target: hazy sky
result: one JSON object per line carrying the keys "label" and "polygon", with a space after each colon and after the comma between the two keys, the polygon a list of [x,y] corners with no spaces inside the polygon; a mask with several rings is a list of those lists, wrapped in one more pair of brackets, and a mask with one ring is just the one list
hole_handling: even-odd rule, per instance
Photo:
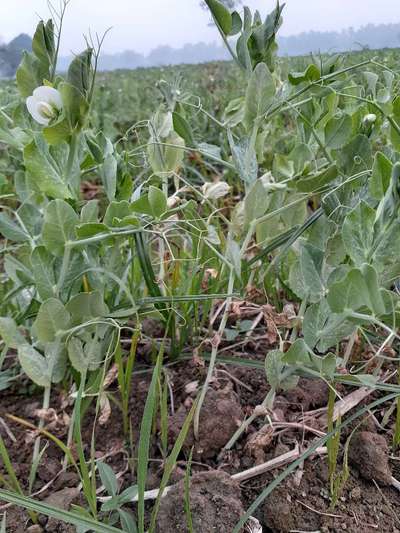
{"label": "hazy sky", "polygon": [[[212,41],[219,39],[216,29],[208,26],[209,16],[199,5],[199,0],[71,0],[66,17],[62,53],[77,51],[83,46],[82,34],[87,32],[89,28],[94,32],[102,33],[109,26],[113,27],[107,38],[103,49],[108,52],[114,52],[130,49],[145,53],[161,44],[167,44],[174,47],[182,46],[185,42]],[[286,7],[284,11],[284,23],[281,31],[281,35],[289,35],[308,30],[329,30],[346,28],[350,26],[358,27],[370,22],[377,23],[400,22],[400,0],[286,0]],[[39,16],[46,18],[48,14],[46,0],[0,0],[0,36],[7,41],[19,33],[24,32],[31,34]],[[247,0],[246,4],[253,8],[258,8],[264,15],[275,6],[275,0]],[[61,0],[52,0],[55,5]]]}

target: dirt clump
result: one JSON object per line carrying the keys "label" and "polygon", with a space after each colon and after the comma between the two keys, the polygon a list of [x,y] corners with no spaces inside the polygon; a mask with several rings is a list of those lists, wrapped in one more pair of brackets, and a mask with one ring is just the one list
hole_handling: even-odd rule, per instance
{"label": "dirt clump", "polygon": [[[219,390],[209,389],[206,395],[201,411],[199,425],[199,436],[198,440],[194,440],[194,433],[192,427],[190,430],[184,444],[183,449],[188,450],[194,445],[194,458],[213,458],[229,440],[237,429],[240,424],[243,417],[242,409],[236,395],[229,386]],[[170,417],[169,424],[169,439],[171,443],[175,442],[177,438],[189,411],[191,401],[187,401]]]}
{"label": "dirt clump", "polygon": [[314,409],[326,406],[328,395],[328,386],[324,381],[315,379],[301,378],[298,384],[295,388],[288,390],[284,395],[285,397],[292,406],[300,406],[306,411],[312,408]]}
{"label": "dirt clump", "polygon": [[[241,493],[239,485],[231,479],[229,475],[221,471],[211,471],[203,473],[195,474],[190,478],[190,509],[194,532],[213,533],[231,532],[244,512],[241,500]],[[185,492],[184,479],[174,486],[162,500],[157,520],[156,533],[188,533],[187,518],[185,511]]]}
{"label": "dirt clump", "polygon": [[350,439],[349,454],[350,461],[357,469],[363,478],[370,480],[374,480],[383,485],[390,485],[392,476],[389,464],[389,450],[387,442],[383,436],[369,431],[359,431]]}

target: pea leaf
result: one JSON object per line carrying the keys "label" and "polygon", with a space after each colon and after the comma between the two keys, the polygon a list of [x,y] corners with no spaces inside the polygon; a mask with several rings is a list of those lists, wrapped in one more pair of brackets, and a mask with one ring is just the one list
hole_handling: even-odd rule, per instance
{"label": "pea leaf", "polygon": [[56,283],[53,266],[54,258],[47,250],[44,246],[38,246],[32,252],[31,257],[32,273],[36,284],[36,288],[42,301],[46,300],[55,296],[55,289]]}
{"label": "pea leaf", "polygon": [[225,35],[229,35],[232,30],[232,18],[229,10],[218,0],[204,0],[209,8],[214,19],[216,23]]}
{"label": "pea leaf", "polygon": [[182,115],[176,112],[173,112],[173,124],[175,132],[184,140],[187,146],[191,147],[195,147],[197,143],[195,142],[190,124],[188,122]]}
{"label": "pea leaf", "polygon": [[347,321],[345,314],[334,314],[328,304],[327,299],[322,299],[321,301],[308,307],[304,316],[303,325],[303,330],[304,340],[311,350],[315,348],[320,352],[324,352],[335,345],[341,340],[352,333],[355,328],[354,324]]}
{"label": "pea leaf", "polygon": [[339,281],[334,283],[329,287],[328,302],[331,309],[334,313],[343,313],[351,315],[353,311],[357,311],[364,307],[376,316],[383,315],[386,310],[383,292],[379,287],[378,279],[376,271],[371,265],[364,264],[359,268],[355,268],[349,271],[345,278]]}
{"label": "pea leaf", "polygon": [[350,115],[344,114],[340,117],[332,117],[328,122],[325,127],[325,142],[328,148],[337,149],[341,148],[347,144],[350,140],[352,135],[352,121]]}
{"label": "pea leaf", "polygon": [[42,233],[42,239],[45,245],[50,252],[57,256],[63,255],[64,249],[66,243],[75,239],[75,228],[79,222],[78,216],[70,205],[62,200],[53,200],[48,205],[45,212]]}
{"label": "pea leaf", "polygon": [[46,343],[55,341],[63,331],[67,330],[70,325],[71,316],[62,303],[58,299],[50,298],[42,303],[33,326],[36,335],[40,341]]}
{"label": "pea leaf", "polygon": [[360,266],[364,263],[369,263],[374,240],[374,233],[373,229],[375,218],[375,210],[363,201],[361,201],[346,217],[343,224],[342,233],[343,242],[346,250],[356,266]]}
{"label": "pea leaf", "polygon": [[18,357],[22,368],[29,378],[38,385],[44,387],[51,387],[51,377],[48,365],[46,359],[36,350],[31,345],[26,344],[18,347]]}
{"label": "pea leaf", "polygon": [[163,191],[156,187],[151,186],[149,187],[148,198],[149,203],[152,213],[155,218],[158,218],[167,211],[167,200]]}
{"label": "pea leaf", "polygon": [[0,232],[5,238],[15,242],[24,242],[29,240],[29,236],[21,227],[21,226],[14,222],[5,212],[0,212]]}
{"label": "pea leaf", "polygon": [[392,168],[393,166],[390,160],[381,152],[377,152],[375,155],[371,178],[370,177],[369,184],[369,191],[372,197],[377,200],[381,200],[385,194],[389,186],[391,180]]}
{"label": "pea leaf", "polygon": [[109,311],[104,301],[102,294],[98,291],[87,293],[80,293],[71,298],[71,299],[66,305],[66,309],[71,315],[73,320],[73,324],[80,324],[92,318],[103,317],[107,315]]}
{"label": "pea leaf", "polygon": [[289,73],[288,78],[290,83],[295,86],[301,83],[306,82],[310,82],[318,80],[321,76],[321,73],[318,67],[314,64],[310,64],[303,72],[297,72]]}
{"label": "pea leaf", "polygon": [[302,192],[312,192],[317,190],[331,182],[336,179],[338,175],[338,171],[337,167],[334,163],[326,169],[314,175],[309,176],[300,178],[296,180],[295,185],[298,190]]}
{"label": "pea leaf", "polygon": [[45,346],[45,356],[49,370],[52,382],[57,383],[61,382],[65,375],[67,367],[67,352],[64,343],[59,341],[48,343]]}
{"label": "pea leaf", "polygon": [[275,83],[270,71],[265,63],[259,63],[252,73],[247,87],[245,99],[244,124],[249,131],[252,128],[255,120],[262,117],[266,112],[271,104],[272,101],[275,94]]}
{"label": "pea leaf", "polygon": [[59,165],[50,152],[48,146],[41,137],[36,136],[34,140],[24,148],[24,163],[30,182],[35,189],[51,197],[64,199],[73,197],[66,183],[64,182],[62,170]]}
{"label": "pea leaf", "polygon": [[11,348],[16,349],[21,345],[26,344],[26,340],[20,332],[16,323],[12,318],[8,317],[0,317],[0,336],[3,340],[5,345]]}
{"label": "pea leaf", "polygon": [[232,133],[228,129],[228,138],[232,154],[233,161],[240,177],[245,184],[252,184],[257,178],[258,170],[258,166],[256,154],[254,147],[251,142],[251,139],[246,137],[236,143],[233,138]]}

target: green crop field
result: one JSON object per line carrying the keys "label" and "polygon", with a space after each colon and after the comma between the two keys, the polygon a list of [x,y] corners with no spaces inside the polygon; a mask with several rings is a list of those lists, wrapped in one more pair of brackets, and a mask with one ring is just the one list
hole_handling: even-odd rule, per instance
{"label": "green crop field", "polygon": [[97,71],[100,42],[75,57],[66,73],[57,73],[58,32],[51,21],[38,23],[31,53],[25,53],[14,80],[0,82],[0,522],[0,531],[94,531],[219,533],[309,531],[398,531],[400,420],[399,319],[400,315],[400,50],[393,49],[291,58],[278,57],[275,37],[281,23],[282,5],[262,19],[259,14],[232,12],[217,0],[205,1],[233,61],[103,73]]}

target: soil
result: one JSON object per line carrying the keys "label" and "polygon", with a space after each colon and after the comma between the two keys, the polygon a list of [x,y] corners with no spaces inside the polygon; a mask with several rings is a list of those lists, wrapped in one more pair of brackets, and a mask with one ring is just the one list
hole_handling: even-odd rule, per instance
{"label": "soil", "polygon": [[[239,485],[234,482],[229,475],[221,471],[212,471],[193,475],[190,481],[190,507],[194,532],[210,533],[226,531],[232,531],[244,511],[241,499],[241,493]],[[156,533],[190,533],[186,524],[185,501],[185,483],[183,479],[174,486],[170,492],[163,498],[161,503]]]}
{"label": "soil", "polygon": [[[211,389],[207,392],[200,415],[198,440],[195,439],[193,428],[191,428],[183,446],[184,450],[189,451],[194,445],[193,455],[194,459],[198,460],[209,459],[218,454],[223,447],[229,440],[241,424],[243,417],[242,410],[237,396],[228,384],[226,388],[218,390]],[[171,443],[175,442],[177,438],[190,409],[192,402],[189,400],[180,406],[174,415],[169,418],[169,439]],[[213,414],[212,418],[209,413]]]}
{"label": "soil", "polygon": [[[169,483],[175,486],[162,500],[156,533],[186,532],[183,494],[188,455],[193,446],[193,455],[190,502],[195,533],[230,533],[240,516],[270,482],[275,479],[285,466],[236,484],[228,477],[292,450],[298,445],[303,450],[312,444],[324,427],[319,415],[322,408],[326,407],[328,392],[325,382],[302,378],[294,390],[278,392],[273,411],[262,411],[228,453],[221,450],[240,425],[265,398],[268,388],[263,370],[234,365],[218,364],[200,416],[199,440],[195,440],[191,429]],[[391,475],[400,480],[400,457],[392,452],[393,421],[384,427],[380,425],[388,406],[374,412],[374,423],[368,417],[366,423],[354,428],[349,447],[350,475],[335,508],[331,509],[326,456],[315,455],[284,480],[258,508],[253,514],[261,522],[264,532],[316,531],[337,533],[400,532],[400,520],[397,512],[400,493],[390,485]],[[10,413],[37,426],[42,391],[20,379],[13,388],[0,392],[0,433],[5,442],[22,487],[26,490],[35,435],[23,425],[7,418]],[[169,405],[169,437],[171,445],[205,378],[207,368],[202,359],[197,356],[166,367],[172,401]],[[122,489],[136,483],[135,460],[127,461],[136,453],[127,447],[123,437],[122,420],[117,406],[111,401],[111,411],[105,410],[102,425],[96,424],[96,454],[108,463],[118,475]],[[62,472],[63,454],[53,442],[48,442],[33,489],[36,498],[44,500],[54,497],[67,509],[73,503],[85,504],[75,490],[79,483],[77,475],[72,469]],[[147,392],[151,377],[147,351],[143,348],[143,355],[138,359],[142,370],[134,375],[130,405],[133,440],[137,442]],[[7,533],[73,532],[74,528],[41,516],[37,527],[32,528],[26,513],[13,507],[7,507]],[[46,430],[66,441],[71,405],[66,391],[53,388],[51,400],[52,409],[46,413]],[[271,347],[271,335],[261,335],[261,341],[243,343],[239,349],[224,352],[225,355],[263,361]],[[163,469],[163,458],[158,434],[151,443],[147,490],[159,487]],[[84,418],[83,437],[89,452],[95,411],[92,406]],[[117,384],[111,373],[108,393],[117,393]],[[340,389],[342,397],[352,391],[350,387]],[[343,446],[351,432],[342,434]],[[4,510],[4,503],[0,503],[0,515]],[[126,507],[135,513],[135,505]],[[151,512],[151,502],[145,506]],[[271,431],[271,422],[277,425]]]}

